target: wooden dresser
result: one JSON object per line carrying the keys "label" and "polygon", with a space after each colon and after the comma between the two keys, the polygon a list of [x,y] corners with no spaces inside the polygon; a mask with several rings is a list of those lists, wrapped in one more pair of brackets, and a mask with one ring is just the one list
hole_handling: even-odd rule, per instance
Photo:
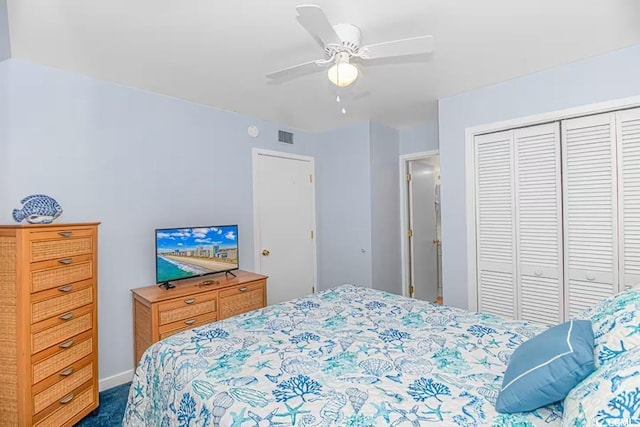
{"label": "wooden dresser", "polygon": [[153,343],[179,332],[266,306],[266,276],[240,270],[233,273],[238,277],[226,276],[222,274],[181,281],[175,288],[166,289],[155,286],[133,289],[134,345],[134,364],[137,364],[145,350]]}
{"label": "wooden dresser", "polygon": [[97,297],[97,223],[75,224],[23,225],[0,226],[0,426],[26,426],[51,427],[72,426],[98,406]]}

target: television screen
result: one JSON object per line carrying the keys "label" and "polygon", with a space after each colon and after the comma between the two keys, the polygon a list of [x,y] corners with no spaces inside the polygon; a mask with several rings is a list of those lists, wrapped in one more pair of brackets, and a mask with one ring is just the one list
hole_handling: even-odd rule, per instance
{"label": "television screen", "polygon": [[220,226],[166,229],[156,229],[156,283],[161,283],[203,275],[229,271],[238,269],[239,265],[238,258],[238,225],[225,225]]}

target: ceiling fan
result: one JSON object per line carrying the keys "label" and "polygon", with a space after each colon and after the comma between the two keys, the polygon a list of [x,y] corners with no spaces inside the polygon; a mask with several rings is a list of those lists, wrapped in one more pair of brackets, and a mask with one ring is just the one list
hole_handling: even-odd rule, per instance
{"label": "ceiling fan", "polygon": [[354,83],[358,78],[359,70],[354,63],[377,59],[433,52],[434,43],[432,35],[426,35],[361,46],[361,30],[353,24],[342,24],[332,25],[320,7],[316,5],[301,5],[296,7],[298,21],[324,49],[324,58],[303,63],[267,74],[267,77],[274,80],[289,77],[294,77],[303,73],[323,70],[329,67],[327,74],[328,79],[335,85],[339,87],[345,87]]}

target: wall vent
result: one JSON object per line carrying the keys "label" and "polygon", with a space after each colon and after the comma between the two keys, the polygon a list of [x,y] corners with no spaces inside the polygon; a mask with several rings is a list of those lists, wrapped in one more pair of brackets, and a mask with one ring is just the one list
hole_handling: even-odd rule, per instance
{"label": "wall vent", "polygon": [[279,129],[278,134],[278,141],[283,143],[292,144],[293,144],[293,133],[284,131]]}

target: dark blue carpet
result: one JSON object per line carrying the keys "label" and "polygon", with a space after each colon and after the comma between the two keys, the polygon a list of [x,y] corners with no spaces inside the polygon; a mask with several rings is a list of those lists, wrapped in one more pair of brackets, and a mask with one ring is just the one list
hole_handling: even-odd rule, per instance
{"label": "dark blue carpet", "polygon": [[99,393],[99,410],[97,415],[89,415],[77,424],[76,427],[111,427],[122,426],[122,421],[131,383],[126,383]]}

